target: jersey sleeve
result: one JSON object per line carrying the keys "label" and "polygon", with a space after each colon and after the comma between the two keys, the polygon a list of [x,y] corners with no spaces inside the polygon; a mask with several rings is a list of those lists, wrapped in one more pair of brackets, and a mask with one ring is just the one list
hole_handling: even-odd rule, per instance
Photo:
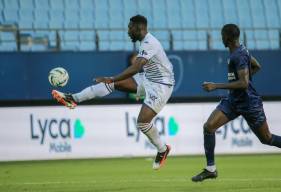
{"label": "jersey sleeve", "polygon": [[240,56],[235,56],[237,57],[233,58],[237,71],[242,69],[249,68],[249,65],[248,65],[250,61],[249,60],[249,56],[245,55],[238,55]]}
{"label": "jersey sleeve", "polygon": [[156,53],[157,51],[155,47],[151,44],[148,42],[143,42],[142,46],[140,47],[139,52],[137,56],[138,57],[142,57],[148,60],[152,58]]}

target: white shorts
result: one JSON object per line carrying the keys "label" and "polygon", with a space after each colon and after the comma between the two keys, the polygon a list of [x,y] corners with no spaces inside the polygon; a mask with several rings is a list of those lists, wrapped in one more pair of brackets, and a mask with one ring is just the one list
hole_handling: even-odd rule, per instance
{"label": "white shorts", "polygon": [[137,84],[137,95],[138,97],[145,96],[144,103],[146,105],[152,109],[152,110],[158,114],[166,104],[169,99],[171,95],[173,90],[173,86],[156,83],[150,81],[145,78],[144,73],[139,73],[133,76],[133,77]]}

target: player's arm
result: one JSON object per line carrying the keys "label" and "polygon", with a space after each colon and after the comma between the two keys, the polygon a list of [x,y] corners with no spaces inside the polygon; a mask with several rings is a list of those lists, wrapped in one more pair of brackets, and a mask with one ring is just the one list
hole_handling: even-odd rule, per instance
{"label": "player's arm", "polygon": [[240,69],[238,72],[238,78],[240,78],[236,81],[228,83],[222,83],[204,82],[202,85],[203,89],[207,91],[212,91],[216,89],[246,89],[248,88],[249,80],[249,72],[247,68],[243,68],[245,69]]}
{"label": "player's arm", "polygon": [[100,77],[95,79],[97,83],[98,82],[110,83],[114,82],[121,81],[133,76],[134,75],[139,72],[142,68],[148,61],[148,60],[142,57],[138,57],[132,65],[131,65],[125,70],[121,73],[113,77]]}
{"label": "player's arm", "polygon": [[258,72],[261,68],[261,66],[259,62],[257,61],[255,57],[251,56],[251,75],[253,75]]}

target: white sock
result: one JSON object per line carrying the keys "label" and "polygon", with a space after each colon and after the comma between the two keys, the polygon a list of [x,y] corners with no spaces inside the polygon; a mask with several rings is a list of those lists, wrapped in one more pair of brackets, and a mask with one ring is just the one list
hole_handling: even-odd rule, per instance
{"label": "white sock", "polygon": [[165,152],[167,148],[165,143],[164,143],[160,137],[158,130],[153,124],[147,123],[138,123],[138,128],[148,137],[151,142],[157,149],[159,153]]}
{"label": "white sock", "polygon": [[212,166],[206,166],[206,169],[211,172],[215,172],[216,170],[216,166],[214,165]]}
{"label": "white sock", "polygon": [[99,83],[97,84],[86,88],[80,92],[75,94],[72,94],[73,99],[77,102],[79,103],[80,102],[92,99],[98,97],[103,97],[110,94],[110,93],[114,91],[114,83],[107,84],[103,83]]}

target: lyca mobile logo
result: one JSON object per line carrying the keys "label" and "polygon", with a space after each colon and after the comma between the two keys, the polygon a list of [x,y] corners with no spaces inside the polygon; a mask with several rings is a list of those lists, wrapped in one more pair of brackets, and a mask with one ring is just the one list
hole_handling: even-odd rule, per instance
{"label": "lyca mobile logo", "polygon": [[[155,125],[158,130],[160,135],[162,136],[166,135],[171,136],[176,136],[179,130],[179,125],[175,118],[173,116],[166,118],[168,117],[162,116],[157,116],[153,121],[154,127]],[[137,128],[137,117],[133,116],[130,116],[128,112],[125,113],[126,128],[126,132],[128,137],[134,137],[136,142],[139,142],[140,138],[141,131]]]}
{"label": "lyca mobile logo", "polygon": [[30,121],[31,139],[39,141],[40,145],[44,145],[46,144],[46,140],[50,141],[49,146],[50,144],[50,151],[61,152],[71,152],[71,145],[69,142],[72,138],[77,139],[78,139],[82,138],[85,132],[85,129],[80,119],[75,119],[73,124],[72,119],[68,118],[46,118],[40,119],[42,118],[37,118],[32,114],[30,114]]}

